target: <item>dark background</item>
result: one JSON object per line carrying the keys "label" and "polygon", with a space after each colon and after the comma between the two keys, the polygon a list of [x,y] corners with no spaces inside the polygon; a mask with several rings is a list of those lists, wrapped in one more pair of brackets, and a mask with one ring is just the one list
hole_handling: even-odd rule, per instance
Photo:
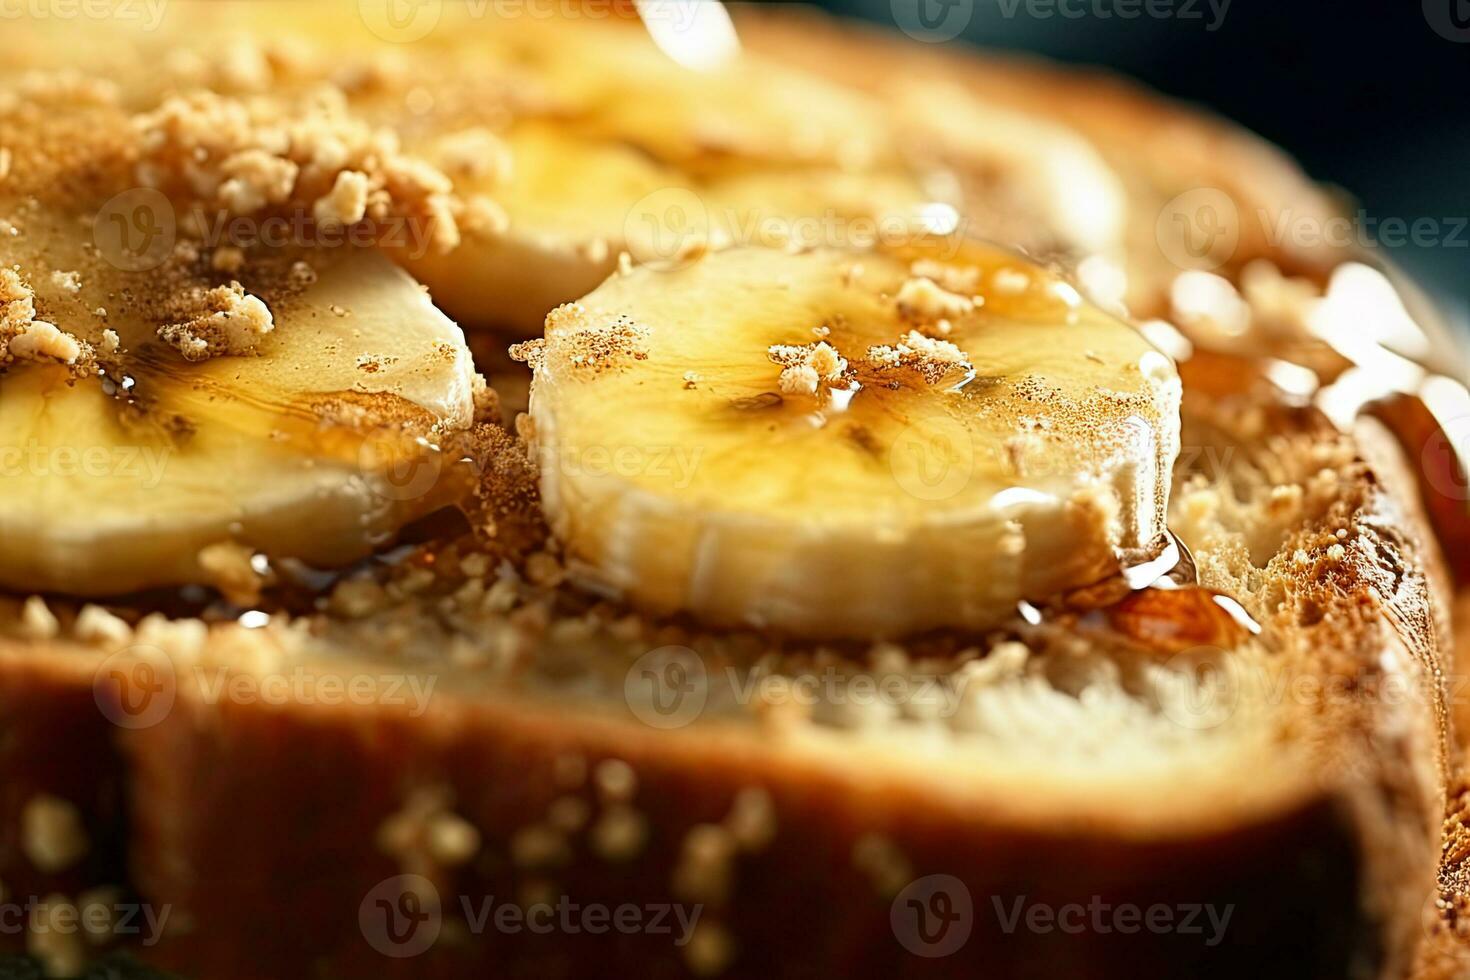
{"label": "dark background", "polygon": [[1207,28],[1217,19],[1207,0],[1155,0],[1177,12],[1169,17],[1142,15],[1130,20],[1098,15],[1097,10],[1117,12],[1116,0],[1060,0],[1076,18],[1047,13],[1047,0],[817,0],[814,0],[820,6],[894,27],[918,2],[931,3],[929,24],[937,24],[945,2],[969,10],[968,25],[953,45],[966,42],[1038,53],[1064,61],[1111,66],[1171,95],[1210,107],[1287,148],[1316,179],[1347,189],[1371,218],[1434,219],[1438,228],[1435,245],[1391,247],[1389,254],[1442,296],[1461,318],[1470,308],[1470,227],[1457,228],[1470,214],[1470,0],[1232,0],[1214,31]]}

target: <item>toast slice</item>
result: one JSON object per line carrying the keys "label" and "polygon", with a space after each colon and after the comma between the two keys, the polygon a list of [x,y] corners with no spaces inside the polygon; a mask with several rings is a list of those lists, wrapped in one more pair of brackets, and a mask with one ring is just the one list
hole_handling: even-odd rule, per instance
{"label": "toast slice", "polygon": [[[652,976],[1159,975],[1404,976],[1410,968],[1434,890],[1446,783],[1457,753],[1442,683],[1451,666],[1448,584],[1411,466],[1385,427],[1369,417],[1339,425],[1290,386],[1291,372],[1216,343],[1204,319],[1181,325],[1196,354],[1182,363],[1185,430],[1169,519],[1204,587],[1232,598],[1260,634],[1240,641],[1187,590],[1011,623],[989,634],[874,645],[814,645],[637,616],[569,585],[540,524],[526,449],[508,435],[486,435],[482,489],[502,535],[488,544],[454,523],[425,525],[414,543],[335,585],[328,596],[243,620],[143,596],[94,607],[62,597],[7,603],[0,657],[0,877],[8,894],[42,896],[52,914],[68,906],[134,909],[134,921],[97,930],[148,961],[203,976],[577,976],[609,969]],[[1187,154],[1125,152],[1126,136],[1168,128],[1210,150],[1245,140],[1121,89],[1063,116],[1148,194],[1194,166]],[[1080,84],[1056,70],[991,67],[959,58],[950,77],[1045,119]],[[775,52],[798,37],[823,66],[911,65],[901,48],[849,58],[851,38],[823,21],[745,19],[747,41]],[[1250,200],[1315,201],[1307,184],[1272,154],[1246,151],[1235,192]],[[91,948],[79,933],[33,927],[27,945],[59,972],[75,969]],[[1280,328],[1271,342],[1316,368],[1326,344]],[[1323,275],[1329,267],[1251,245],[1240,254]],[[1163,313],[1161,288],[1136,302]]]}
{"label": "toast slice", "polygon": [[[7,886],[73,894],[119,873],[119,854],[141,902],[170,912],[163,937],[139,953],[189,973],[212,976],[401,975],[463,976],[492,967],[530,975],[582,975],[609,961],[655,975],[806,976],[843,968],[874,976],[992,971],[1009,976],[1178,974],[1402,975],[1435,873],[1444,733],[1434,671],[1440,651],[1423,520],[1386,489],[1406,475],[1389,438],[1365,429],[1359,449],[1310,412],[1265,408],[1245,394],[1190,403],[1190,439],[1231,462],[1222,473],[1181,471],[1173,522],[1209,585],[1236,597],[1263,626],[1262,637],[1230,653],[1160,655],[1154,630],[1200,628],[1187,609],[1144,610],[1129,633],[1044,624],[969,649],[911,659],[891,647],[854,655],[769,648],[567,607],[567,596],[516,578],[509,611],[447,581],[349,620],[194,630],[146,619],[121,659],[108,642],[5,643],[8,798],[23,811],[41,796],[70,802],[95,850],[64,877],[28,874],[24,837],[8,849]],[[689,932],[615,934],[483,927],[484,901],[682,909],[699,920]],[[638,690],[650,648],[690,649],[704,672],[698,713],[645,700],[674,690]],[[415,930],[379,933],[364,904],[408,890],[435,912],[420,928],[443,930],[439,943],[415,956]],[[904,909],[916,896],[968,906],[969,939],[951,952]],[[1015,925],[1032,908],[1098,907],[1109,932]],[[1175,933],[1128,933],[1111,910],[1162,905],[1179,919]],[[812,704],[773,696],[770,677],[832,678]],[[108,679],[132,660],[153,666],[155,702]],[[877,703],[858,698],[863,677],[901,693]],[[1256,431],[1241,431],[1237,420],[1259,412]]]}

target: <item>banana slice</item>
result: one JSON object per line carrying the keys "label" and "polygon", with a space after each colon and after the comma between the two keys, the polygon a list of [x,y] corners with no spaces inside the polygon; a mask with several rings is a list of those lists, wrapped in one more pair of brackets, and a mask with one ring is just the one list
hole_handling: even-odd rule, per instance
{"label": "banana slice", "polygon": [[[138,138],[124,113],[106,106],[24,103],[0,113],[13,164],[0,193],[0,488],[0,586],[96,595],[215,580],[200,551],[224,542],[320,564],[337,564],[370,553],[409,520],[452,501],[458,488],[435,444],[471,423],[476,376],[461,334],[406,274],[376,252],[350,248],[281,250],[252,255],[244,267],[222,272],[178,233],[172,209],[162,194],[133,185]],[[212,258],[234,266],[242,257],[218,250]]]}
{"label": "banana slice", "polygon": [[937,627],[984,629],[1014,614],[1019,599],[1043,599],[1116,573],[1119,552],[1147,548],[1160,537],[1178,434],[1179,381],[1171,363],[1128,326],[1083,303],[1070,286],[1009,252],[951,240],[943,246],[880,251],[731,249],[679,270],[634,269],[548,317],[546,339],[519,349],[535,370],[530,407],[545,506],[554,531],[588,582],[656,613],[690,612],[713,624],[761,626],[808,636],[890,636]]}

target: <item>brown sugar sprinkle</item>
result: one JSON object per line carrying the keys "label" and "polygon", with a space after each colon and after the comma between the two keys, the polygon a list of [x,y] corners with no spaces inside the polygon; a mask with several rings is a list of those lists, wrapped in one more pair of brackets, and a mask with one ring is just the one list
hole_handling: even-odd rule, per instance
{"label": "brown sugar sprinkle", "polygon": [[546,318],[546,339],[511,346],[510,356],[529,365],[535,370],[545,367],[551,357],[558,368],[564,366],[576,377],[584,380],[624,365],[630,360],[646,360],[648,356],[647,341],[649,330],[626,316],[620,316],[610,324],[594,324],[583,307],[577,303],[568,303],[553,310]]}

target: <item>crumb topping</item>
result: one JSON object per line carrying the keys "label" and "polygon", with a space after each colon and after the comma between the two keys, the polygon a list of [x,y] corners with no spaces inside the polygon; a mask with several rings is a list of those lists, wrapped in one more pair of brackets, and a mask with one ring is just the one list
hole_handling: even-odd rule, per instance
{"label": "crumb topping", "polygon": [[896,297],[899,313],[906,318],[922,320],[950,319],[971,313],[978,304],[975,299],[950,291],[924,275],[906,279]]}
{"label": "crumb topping", "polygon": [[956,266],[930,259],[920,259],[911,264],[910,271],[913,276],[928,279],[946,291],[964,296],[974,296],[980,292],[980,268],[972,266]]}
{"label": "crumb topping", "polygon": [[228,285],[206,290],[201,287],[192,287],[175,300],[174,307],[183,320],[158,327],[158,336],[179,351],[186,360],[195,362],[218,356],[242,356],[255,353],[258,341],[275,328],[271,312],[260,299],[246,293],[237,280]]}
{"label": "crumb topping", "polygon": [[849,364],[826,340],[804,345],[771,344],[767,350],[767,357],[782,368],[778,378],[778,388],[784,394],[815,395],[822,386],[828,386],[844,380]]}
{"label": "crumb topping", "polygon": [[952,342],[925,336],[911,329],[897,344],[875,346],[868,348],[867,357],[868,364],[879,372],[910,371],[917,375],[927,384],[938,385],[953,380],[958,376],[973,377],[974,371],[966,353]]}
{"label": "crumb topping", "polygon": [[452,176],[483,180],[493,185],[503,184],[511,178],[513,167],[512,153],[505,141],[485,127],[478,126],[456,132],[445,138],[439,146],[439,160],[445,171]]}
{"label": "crumb topping", "polygon": [[59,633],[59,621],[41,596],[30,596],[22,606],[21,631],[26,638],[37,640],[46,640],[54,638]]}
{"label": "crumb topping", "polygon": [[404,220],[438,252],[451,251],[461,240],[456,214],[461,208],[447,176],[424,160],[402,153],[397,135],[386,127],[373,127],[348,113],[342,91],[324,86],[294,104],[258,99],[249,102],[206,91],[171,97],[156,109],[134,117],[133,124],[141,139],[141,157],[135,169],[140,182],[192,201],[197,209],[221,211],[228,217],[251,216],[270,208],[309,213],[323,228],[338,229],[371,220],[375,235],[384,237]]}
{"label": "crumb topping", "polygon": [[78,376],[94,373],[92,347],[48,321],[36,318],[35,295],[30,285],[13,268],[0,268],[0,367],[15,361],[52,362],[70,366]]}
{"label": "crumb topping", "polygon": [[332,189],[313,204],[313,218],[325,227],[334,228],[355,224],[365,216],[371,187],[367,174],[353,170],[343,170],[337,174]]}

